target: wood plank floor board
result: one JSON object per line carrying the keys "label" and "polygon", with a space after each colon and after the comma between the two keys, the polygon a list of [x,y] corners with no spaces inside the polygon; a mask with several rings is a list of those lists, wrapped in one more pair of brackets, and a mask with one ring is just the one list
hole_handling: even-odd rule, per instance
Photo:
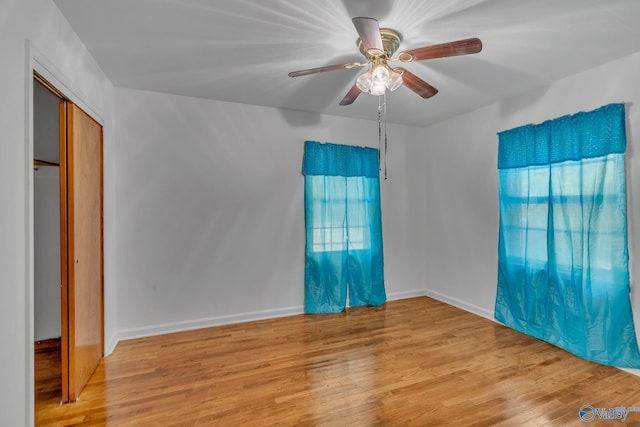
{"label": "wood plank floor board", "polygon": [[[388,302],[384,307],[352,308],[341,314],[303,315],[203,329],[121,342],[113,353],[102,361],[77,401],[60,407],[56,384],[55,352],[36,354],[36,425],[51,426],[291,426],[422,426],[455,425],[461,426],[581,425],[577,410],[587,403],[595,407],[640,406],[640,378],[620,370],[588,362],[551,345],[428,297]],[[640,426],[640,413],[630,413],[627,424]]]}

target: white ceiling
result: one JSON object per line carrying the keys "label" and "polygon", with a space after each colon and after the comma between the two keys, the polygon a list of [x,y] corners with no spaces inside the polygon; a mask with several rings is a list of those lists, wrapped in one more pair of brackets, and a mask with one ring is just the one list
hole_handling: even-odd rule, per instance
{"label": "white ceiling", "polygon": [[[364,93],[351,106],[338,106],[339,102],[353,84],[361,69],[341,70],[294,78],[286,76],[289,71],[362,60],[356,45],[357,34],[351,22],[351,16],[366,16],[378,19],[381,27],[397,29],[404,37],[400,50],[479,36],[485,46],[480,54],[430,60],[404,65],[411,71],[438,89],[438,94],[426,101],[403,86],[387,96],[388,120],[395,123],[426,125],[531,89],[640,50],[640,0],[248,0],[54,0],[108,77],[117,86],[243,103],[376,120],[378,98]],[[598,91],[597,81],[583,90]]]}

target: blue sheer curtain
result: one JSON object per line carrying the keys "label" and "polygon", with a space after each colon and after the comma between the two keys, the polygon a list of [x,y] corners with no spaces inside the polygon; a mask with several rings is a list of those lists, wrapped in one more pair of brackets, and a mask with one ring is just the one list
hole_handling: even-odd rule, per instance
{"label": "blue sheer curtain", "polygon": [[302,172],[305,177],[305,216],[306,238],[305,287],[305,313],[328,313],[344,311],[348,298],[350,306],[381,305],[386,301],[384,278],[378,156],[376,149],[307,141],[305,145]]}
{"label": "blue sheer curtain", "polygon": [[626,145],[624,104],[611,104],[590,112],[566,116],[537,125],[528,125],[500,133],[498,161],[499,176],[500,221],[498,283],[495,311],[496,319],[517,330],[554,344],[588,360],[612,366],[640,368],[640,357],[634,326],[629,293],[624,156]]}

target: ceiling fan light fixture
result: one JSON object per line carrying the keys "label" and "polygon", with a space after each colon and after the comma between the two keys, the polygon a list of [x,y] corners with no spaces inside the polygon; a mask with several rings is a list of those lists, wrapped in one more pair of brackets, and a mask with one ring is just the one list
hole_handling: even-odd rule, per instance
{"label": "ceiling fan light fixture", "polygon": [[373,66],[371,70],[365,72],[359,75],[356,81],[356,86],[363,92],[367,92],[375,96],[382,96],[387,90],[394,91],[403,83],[401,73],[392,69],[386,64],[382,63]]}

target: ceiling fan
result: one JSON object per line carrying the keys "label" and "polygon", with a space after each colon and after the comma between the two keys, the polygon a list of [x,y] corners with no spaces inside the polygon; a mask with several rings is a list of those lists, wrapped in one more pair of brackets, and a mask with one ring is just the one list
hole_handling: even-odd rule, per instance
{"label": "ceiling fan", "polygon": [[401,67],[392,68],[388,63],[397,61],[405,63],[430,59],[478,53],[482,50],[482,41],[477,38],[471,38],[398,52],[394,57],[402,39],[400,33],[395,30],[384,28],[380,29],[377,19],[364,17],[354,17],[352,21],[359,36],[357,43],[361,52],[367,60],[363,63],[355,62],[332,65],[298,71],[290,72],[288,77],[295,77],[335,70],[370,66],[369,70],[359,75],[356,82],[341,101],[339,105],[351,105],[362,92],[366,92],[379,96],[384,94],[387,89],[393,91],[403,84],[423,98],[428,98],[439,92],[435,88],[409,71]]}

